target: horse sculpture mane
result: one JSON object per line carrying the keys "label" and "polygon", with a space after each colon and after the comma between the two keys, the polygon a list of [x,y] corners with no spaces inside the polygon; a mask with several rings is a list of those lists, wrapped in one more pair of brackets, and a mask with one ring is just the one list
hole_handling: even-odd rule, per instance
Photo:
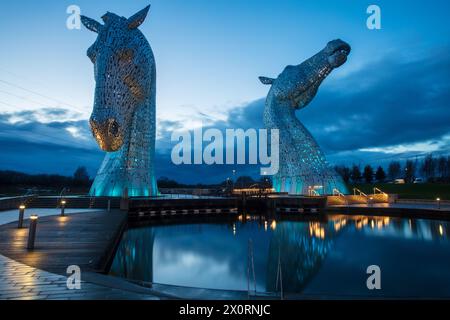
{"label": "horse sculpture mane", "polygon": [[295,115],[295,111],[308,105],[315,96],[320,85],[333,69],[338,67],[345,63],[351,47],[341,40],[335,40],[328,43],[325,48],[315,55],[297,66],[287,66],[277,78],[260,77],[260,81],[264,84],[271,85],[266,101],[264,112],[264,123],[267,129],[278,129],[280,138],[279,153],[279,170],[273,179],[273,184],[276,191],[281,192],[287,192],[291,194],[306,194],[311,195],[313,191],[324,194],[332,194],[335,189],[343,193],[348,192],[340,176],[327,163],[324,156],[317,143],[312,136]]}
{"label": "horse sculpture mane", "polygon": [[156,77],[155,62],[152,50],[144,36],[137,28],[142,24],[146,17],[150,6],[148,6],[129,18],[122,17],[109,12],[102,16],[103,24],[85,16],[81,16],[81,21],[85,27],[98,34],[96,41],[87,51],[88,56],[94,65],[94,74],[96,82],[93,110],[89,122],[94,136],[101,149],[107,153],[91,187],[90,194],[96,196],[152,196],[158,193],[154,173],[153,163],[155,144],[155,111]]}

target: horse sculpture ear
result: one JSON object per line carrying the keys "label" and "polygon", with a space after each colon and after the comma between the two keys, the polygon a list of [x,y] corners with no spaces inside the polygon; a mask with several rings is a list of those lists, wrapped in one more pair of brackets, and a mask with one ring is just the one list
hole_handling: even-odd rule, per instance
{"label": "horse sculpture ear", "polygon": [[149,10],[150,6],[151,5],[146,6],[146,7],[135,14],[128,18],[128,28],[130,29],[134,29],[141,25],[145,19]]}
{"label": "horse sculpture ear", "polygon": [[259,79],[262,83],[266,85],[270,85],[273,84],[273,83],[275,79],[271,78],[265,77],[260,76]]}
{"label": "horse sculpture ear", "polygon": [[101,24],[95,20],[82,15],[80,15],[81,21],[86,28],[94,32],[99,33],[102,27],[102,24]]}

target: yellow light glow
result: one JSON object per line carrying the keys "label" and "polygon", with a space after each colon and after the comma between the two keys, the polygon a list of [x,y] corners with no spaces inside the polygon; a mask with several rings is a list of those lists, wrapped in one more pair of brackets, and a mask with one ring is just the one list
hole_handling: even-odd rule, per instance
{"label": "yellow light glow", "polygon": [[63,200],[62,199],[61,204],[65,205],[63,204],[66,204],[66,202],[67,201]]}
{"label": "yellow light glow", "polygon": [[19,209],[23,209],[22,210],[26,208],[25,205],[21,205],[20,204]]}
{"label": "yellow light glow", "polygon": [[38,219],[38,215],[34,214],[30,216],[30,219],[33,220],[37,220]]}
{"label": "yellow light glow", "polygon": [[275,230],[276,228],[276,222],[277,221],[273,220],[270,226],[272,230]]}
{"label": "yellow light glow", "polygon": [[268,229],[268,225],[267,221],[264,221],[264,228],[266,232]]}
{"label": "yellow light glow", "polygon": [[443,227],[442,225],[439,225],[439,234],[442,236],[444,232]]}

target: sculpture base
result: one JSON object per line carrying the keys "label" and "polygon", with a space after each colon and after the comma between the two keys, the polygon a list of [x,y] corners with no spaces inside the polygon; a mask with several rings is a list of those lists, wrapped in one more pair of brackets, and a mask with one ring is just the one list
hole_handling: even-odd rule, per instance
{"label": "sculpture base", "polygon": [[[120,152],[107,153],[90,189],[89,195],[98,197],[102,196],[109,197],[149,197],[158,195],[157,183],[151,169],[144,165],[146,162],[137,162],[137,165],[133,167],[126,167],[127,157],[122,156],[122,153]],[[142,163],[142,167],[138,167],[136,166]]]}
{"label": "sculpture base", "polygon": [[285,177],[275,176],[273,179],[273,187],[276,192],[287,192],[288,194],[309,196],[314,195],[332,195],[337,191],[343,194],[349,194],[348,190],[342,179],[338,176],[329,176],[325,178],[319,177],[307,177],[307,178],[299,176],[289,177]]}

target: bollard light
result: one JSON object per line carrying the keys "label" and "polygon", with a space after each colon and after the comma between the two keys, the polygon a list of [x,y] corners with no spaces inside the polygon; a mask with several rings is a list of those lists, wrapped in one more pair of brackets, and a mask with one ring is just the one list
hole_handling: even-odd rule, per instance
{"label": "bollard light", "polygon": [[440,208],[440,198],[439,197],[437,198],[436,199],[438,207],[439,210]]}
{"label": "bollard light", "polygon": [[18,224],[18,228],[22,228],[23,226],[23,222],[25,207],[26,209],[25,205],[20,205],[19,208],[19,215]]}
{"label": "bollard light", "polygon": [[36,230],[38,218],[39,217],[35,214],[34,214],[30,216],[30,218],[29,231],[27,247],[28,250],[33,250],[34,248],[36,234]]}
{"label": "bollard light", "polygon": [[61,202],[61,216],[64,216],[65,215],[65,211],[64,213],[65,209],[66,202],[67,201],[63,200]]}

